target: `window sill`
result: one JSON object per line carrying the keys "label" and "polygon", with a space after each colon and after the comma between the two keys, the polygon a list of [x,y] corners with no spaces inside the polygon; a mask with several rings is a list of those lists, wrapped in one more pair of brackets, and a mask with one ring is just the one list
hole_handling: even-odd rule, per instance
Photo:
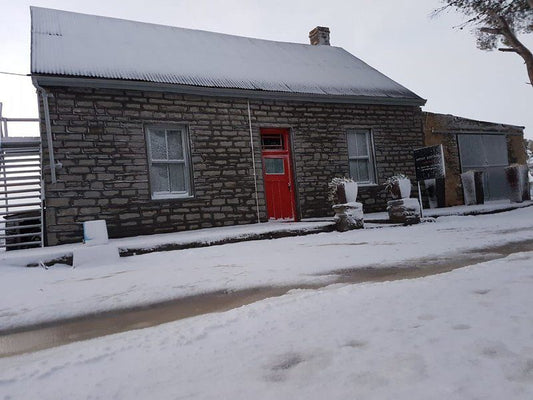
{"label": "window sill", "polygon": [[369,188],[381,186],[379,184],[375,183],[358,183],[358,187],[361,188]]}
{"label": "window sill", "polygon": [[194,199],[194,196],[189,194],[185,195],[176,195],[171,194],[167,195],[153,195],[151,196],[151,200],[157,201],[164,200],[185,200]]}

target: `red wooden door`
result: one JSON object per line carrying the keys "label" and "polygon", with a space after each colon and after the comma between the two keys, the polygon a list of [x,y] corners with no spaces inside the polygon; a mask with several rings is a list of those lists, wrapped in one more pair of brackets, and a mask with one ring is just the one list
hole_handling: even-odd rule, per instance
{"label": "red wooden door", "polygon": [[291,168],[291,158],[289,136],[289,131],[286,129],[261,129],[262,155],[265,189],[268,215],[269,219],[295,219],[295,201],[293,176]]}

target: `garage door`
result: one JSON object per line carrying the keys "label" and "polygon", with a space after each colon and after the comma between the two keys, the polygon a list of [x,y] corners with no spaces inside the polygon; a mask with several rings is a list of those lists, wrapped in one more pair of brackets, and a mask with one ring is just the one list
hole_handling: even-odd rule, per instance
{"label": "garage door", "polygon": [[478,135],[460,134],[458,137],[462,172],[466,172],[470,170],[480,170],[484,172],[484,188],[486,200],[495,200],[507,198],[507,187],[504,168],[508,166],[507,143],[505,135],[494,134],[488,135]]}

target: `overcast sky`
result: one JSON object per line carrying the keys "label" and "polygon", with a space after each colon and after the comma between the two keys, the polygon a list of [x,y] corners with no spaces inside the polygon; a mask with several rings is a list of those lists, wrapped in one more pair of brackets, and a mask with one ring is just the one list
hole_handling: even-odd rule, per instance
{"label": "overcast sky", "polygon": [[[0,0],[0,71],[30,73],[30,5],[134,20],[281,41],[307,43],[309,30],[318,25],[330,27],[331,33],[331,44],[345,49],[427,100],[424,110],[452,114],[475,119],[526,126],[526,136],[533,139],[533,88],[527,85],[527,74],[521,58],[513,53],[484,52],[475,48],[475,39],[469,30],[452,29],[463,20],[461,15],[449,13],[436,18],[430,18],[431,11],[439,6],[440,0],[209,0],[33,0]],[[4,103],[4,117],[37,117],[35,92],[29,78],[0,75],[0,101]],[[522,38],[529,47],[533,49],[533,34]]]}

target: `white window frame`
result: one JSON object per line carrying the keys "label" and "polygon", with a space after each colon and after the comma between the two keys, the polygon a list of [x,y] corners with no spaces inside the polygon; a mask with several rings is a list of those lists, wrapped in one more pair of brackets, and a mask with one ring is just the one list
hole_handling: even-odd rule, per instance
{"label": "white window frame", "polygon": [[[351,128],[346,130],[346,142],[348,154],[348,166],[350,177],[360,185],[377,185],[377,174],[375,162],[374,150],[373,137],[372,130],[368,128]],[[349,153],[348,138],[349,135],[355,135],[365,133],[367,151],[367,155],[361,156],[352,155]],[[351,176],[351,172],[350,163],[359,160],[366,160],[368,165],[369,180],[358,180],[358,177]]]}
{"label": "white window frame", "polygon": [[[147,152],[149,171],[149,177],[151,197],[153,200],[189,198],[193,197],[192,176],[192,171],[190,159],[189,132],[186,125],[149,125],[145,127],[146,136]],[[152,169],[154,164],[163,165],[182,164],[184,167],[184,172],[185,190],[183,191],[154,192],[152,188],[154,186],[152,180]],[[167,159],[152,159],[151,139],[150,138],[151,130],[165,130],[166,147],[167,153]],[[168,152],[168,137],[167,131],[181,131],[182,146],[183,152],[183,159],[169,159]]]}

